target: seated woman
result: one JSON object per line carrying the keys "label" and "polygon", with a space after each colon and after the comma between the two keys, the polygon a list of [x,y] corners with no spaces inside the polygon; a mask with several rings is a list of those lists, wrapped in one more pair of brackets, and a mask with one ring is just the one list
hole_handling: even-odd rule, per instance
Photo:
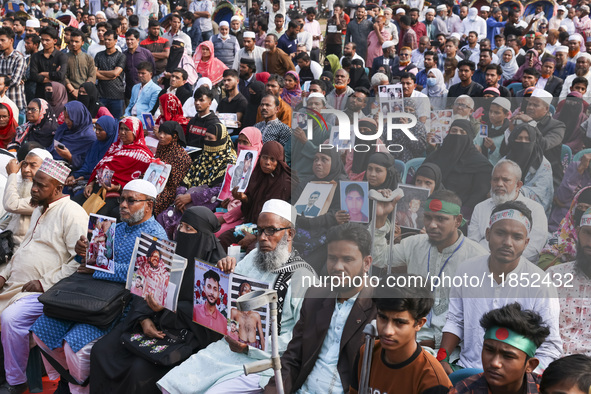
{"label": "seated woman", "polygon": [[544,270],[552,266],[576,260],[577,252],[577,244],[578,240],[576,228],[582,216],[587,209],[591,207],[591,185],[583,188],[575,195],[565,216],[560,223],[556,231],[550,236],[546,245],[542,251],[537,265]]}
{"label": "seated woman", "polygon": [[257,123],[256,121],[258,109],[259,106],[265,93],[265,84],[259,81],[253,81],[248,85],[249,91],[249,97],[248,102],[247,109],[242,118],[242,123],[241,121],[243,127],[248,127],[252,126]]}
{"label": "seated woman", "polygon": [[53,109],[46,100],[38,98],[31,100],[26,108],[26,122],[17,129],[17,133],[15,137],[15,141],[19,146],[27,142],[37,142],[46,148],[53,145],[54,135],[58,127],[57,117],[53,111]]}
{"label": "seated woman", "polygon": [[[241,209],[241,201],[234,199],[230,185],[231,185],[232,176],[228,170],[225,175],[224,186],[220,193],[218,198],[222,201],[220,206],[228,211],[224,212],[216,212],[215,214],[222,227],[216,232],[216,236],[220,236],[223,232],[234,228],[238,225],[242,224],[243,215]],[[257,128],[251,127],[245,127],[239,134],[237,141],[237,154],[239,157],[241,150],[255,150],[259,156],[262,148],[262,134]],[[253,169],[258,161],[258,155],[257,160],[252,163]]]}
{"label": "seated woman", "polygon": [[[68,95],[64,84],[57,82],[50,82],[45,84],[45,99],[49,105],[50,108],[57,118],[62,114],[65,105],[68,101]],[[59,124],[63,123],[63,117],[61,123]]]}
{"label": "seated woman", "polygon": [[102,393],[161,393],[156,384],[173,366],[162,366],[131,352],[121,345],[121,334],[142,332],[149,337],[153,337],[155,332],[170,332],[175,333],[185,330],[193,334],[191,340],[185,345],[188,349],[187,357],[217,340],[223,336],[192,321],[194,290],[194,266],[193,262],[195,258],[214,264],[227,255],[213,233],[219,229],[219,224],[211,211],[203,207],[192,207],[185,210],[181,219],[181,223],[175,237],[177,244],[176,253],[190,261],[185,270],[179,293],[177,312],[173,312],[148,302],[140,297],[133,297],[131,309],[124,322],[98,341],[91,354],[90,367],[93,376],[92,387],[93,392]]}
{"label": "seated woman", "polygon": [[215,123],[215,135],[207,132],[204,139],[204,149],[193,164],[177,189],[174,204],[161,213],[157,218],[158,222],[162,224],[169,236],[173,235],[179,223],[183,211],[192,206],[204,206],[212,210],[216,208],[219,204],[217,200],[228,164],[234,164],[236,160],[236,155],[234,151],[232,142],[225,127],[220,123]]}
{"label": "seated woman", "polygon": [[441,110],[446,108],[448,90],[446,86],[443,73],[439,69],[435,67],[430,69],[427,76],[427,83],[422,92],[430,98],[431,106],[433,110]]}
{"label": "seated woman", "polygon": [[[371,148],[367,151],[346,151],[345,156],[345,168],[348,178],[352,181],[360,181],[364,178],[365,169],[367,168],[368,160],[372,153],[379,152],[387,152],[387,149],[381,139],[371,140],[372,141],[362,140],[354,136],[355,143],[351,145],[364,144],[369,144]],[[363,118],[358,121],[359,125],[358,128],[360,133],[366,135],[375,135],[379,124],[373,118]]]}
{"label": "seated woman", "polygon": [[118,200],[121,191],[126,184],[134,179],[139,179],[147,169],[154,156],[147,146],[144,139],[142,122],[137,117],[126,117],[119,122],[119,131],[117,140],[110,147],[104,156],[95,167],[90,175],[88,183],[83,193],[73,199],[81,204],[94,192],[97,192],[102,185],[106,190],[105,205],[96,213],[117,218],[119,218],[119,205]]}
{"label": "seated woman", "polygon": [[490,182],[493,166],[482,154],[477,151],[472,141],[472,123],[466,119],[457,119],[452,122],[448,135],[444,139],[441,147],[426,157],[425,163],[436,163],[442,171],[443,184],[447,190],[454,191],[461,199],[463,203],[462,210],[464,217],[469,219],[476,204],[486,199],[490,188]]}
{"label": "seated woman", "polygon": [[159,97],[159,107],[156,113],[157,117],[155,121],[155,125],[160,125],[165,122],[169,121],[173,121],[178,123],[186,134],[186,127],[187,129],[188,119],[184,115],[183,110],[183,106],[180,101],[175,95],[170,93],[166,93]]}
{"label": "seated woman", "polygon": [[161,160],[165,163],[171,165],[171,171],[164,190],[159,194],[155,204],[154,215],[157,216],[168,207],[174,203],[177,188],[191,167],[191,159],[184,148],[186,145],[185,134],[180,124],[174,121],[165,121],[159,127],[156,136],[159,141],[157,149],[154,157]]}
{"label": "seated woman", "polygon": [[506,158],[515,162],[519,165],[522,171],[522,179],[523,185],[520,190],[523,195],[541,204],[545,209],[547,216],[550,212],[554,191],[551,165],[548,160],[544,157],[543,149],[538,140],[539,133],[535,127],[523,123],[513,127],[514,128],[509,137],[507,147],[508,152]]}
{"label": "seated woman", "polygon": [[91,115],[87,108],[79,101],[73,101],[65,104],[64,115],[65,122],[57,128],[54,139],[54,144],[47,148],[56,160],[68,161],[74,171],[78,170],[84,164],[85,158],[89,148],[96,140],[96,135],[93,129],[93,124]]}
{"label": "seated woman", "polygon": [[565,133],[562,143],[570,147],[573,155],[585,148],[584,139],[588,124],[588,117],[584,110],[585,102],[581,93],[574,91],[568,94],[566,99],[562,103],[562,107],[559,106],[558,111],[555,113],[554,118],[563,122],[566,126]]}
{"label": "seated woman", "polygon": [[591,170],[589,167],[591,160],[591,154],[586,154],[582,156],[580,161],[573,161],[566,170],[562,181],[555,194],[551,213],[548,224],[548,230],[552,232],[556,231],[562,220],[568,212],[568,208],[577,192],[588,185],[591,185]]}
{"label": "seated woman", "polygon": [[[424,124],[418,121],[417,124],[408,130],[418,139],[415,141],[411,140],[401,129],[394,129],[392,133],[392,139],[388,141],[388,144],[399,144],[405,148],[400,152],[397,152],[392,154],[395,159],[403,161],[405,163],[414,158],[420,157],[424,157],[427,145],[427,132]],[[409,114],[416,115],[417,100],[411,99],[404,99],[404,112]],[[395,123],[402,124],[406,124],[410,122],[409,118],[403,118],[395,119]]]}
{"label": "seated woman", "polygon": [[303,179],[295,190],[292,201],[295,204],[308,183],[313,182],[335,182],[336,188],[328,213],[314,217],[307,217],[301,213],[296,219],[296,235],[293,242],[295,247],[306,261],[320,273],[326,261],[325,235],[331,227],[348,222],[348,212],[340,210],[340,196],[339,181],[348,181],[339,153],[334,148],[324,151],[315,153],[312,166],[312,174]]}
{"label": "seated woman", "polygon": [[284,79],[285,85],[281,94],[281,99],[293,108],[294,108],[301,102],[302,98],[302,90],[300,86],[300,79],[298,74],[294,71],[289,71],[285,74]]}
{"label": "seated woman", "polygon": [[[285,155],[283,146],[275,141],[269,141],[262,146],[258,162],[252,173],[248,187],[244,193],[233,191],[233,197],[241,202],[241,209],[245,223],[255,223],[262,208],[265,202],[271,199],[280,199],[285,201],[289,201],[291,196],[292,178],[291,170],[284,160]],[[256,236],[249,233],[244,236],[238,236],[234,235],[234,230],[230,229],[224,233],[219,237],[221,245],[225,248],[237,242],[240,246],[249,251],[253,249],[256,244]]]}
{"label": "seated woman", "polygon": [[444,190],[442,179],[442,173],[440,168],[437,164],[433,163],[423,163],[417,170],[414,176],[414,185],[418,187],[429,189],[429,194],[431,194],[435,191]]}
{"label": "seated woman", "polygon": [[95,84],[91,82],[86,82],[80,86],[79,90],[79,94],[77,100],[79,101],[87,107],[93,119],[95,120],[103,116],[107,116],[114,117],[110,112],[105,106],[100,103],[99,98],[98,90]]}
{"label": "seated woman", "polygon": [[220,60],[215,57],[214,46],[211,41],[204,41],[199,45],[195,51],[193,58],[195,62],[196,70],[202,77],[209,78],[214,86],[221,82],[223,78],[223,73],[228,67]]}
{"label": "seated woman", "polygon": [[66,181],[66,186],[72,188],[81,183],[86,184],[93,170],[98,163],[105,155],[108,150],[115,141],[118,134],[118,122],[111,116],[103,116],[98,119],[95,125],[96,140],[90,148],[86,156],[85,161],[81,168],[76,171],[72,172]]}
{"label": "seated woman", "polygon": [[13,111],[9,105],[0,102],[0,149],[7,149],[8,146],[13,140],[16,135],[18,124],[13,115]]}

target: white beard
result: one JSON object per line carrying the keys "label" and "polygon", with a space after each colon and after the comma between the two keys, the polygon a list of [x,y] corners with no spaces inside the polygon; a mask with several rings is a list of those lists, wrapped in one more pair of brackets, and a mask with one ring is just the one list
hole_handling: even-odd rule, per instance
{"label": "white beard", "polygon": [[291,254],[289,250],[289,246],[287,238],[287,234],[285,234],[283,238],[279,241],[274,251],[264,252],[259,249],[254,261],[255,266],[262,272],[271,272],[282,267],[288,260]]}
{"label": "white beard", "polygon": [[493,193],[492,189],[491,188],[490,194],[494,205],[497,206],[506,202],[512,201],[516,199],[518,195],[518,192],[516,188],[513,192],[514,193],[509,193],[509,192],[503,195],[497,195]]}

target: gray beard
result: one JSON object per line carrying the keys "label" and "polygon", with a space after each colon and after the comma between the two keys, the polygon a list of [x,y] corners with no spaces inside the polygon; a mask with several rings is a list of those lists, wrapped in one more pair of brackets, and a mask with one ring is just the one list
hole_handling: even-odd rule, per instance
{"label": "gray beard", "polygon": [[271,272],[280,268],[287,262],[291,254],[289,250],[289,246],[287,238],[287,234],[285,234],[283,238],[279,241],[274,251],[264,252],[259,249],[254,261],[255,266],[262,272]]}
{"label": "gray beard", "polygon": [[121,218],[122,221],[131,226],[136,224],[140,222],[143,218],[145,214],[145,207],[132,214],[131,214],[129,219],[125,219]]}
{"label": "gray beard", "polygon": [[504,195],[497,195],[493,193],[492,188],[490,192],[492,201],[493,202],[495,206],[497,206],[506,202],[512,201],[516,199],[517,197],[517,189],[516,191],[515,189],[513,193],[507,193]]}

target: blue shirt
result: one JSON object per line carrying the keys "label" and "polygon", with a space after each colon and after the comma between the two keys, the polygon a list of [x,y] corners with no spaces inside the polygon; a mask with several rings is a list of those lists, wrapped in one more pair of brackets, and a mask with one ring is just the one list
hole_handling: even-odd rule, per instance
{"label": "blue shirt", "polygon": [[293,40],[289,39],[287,35],[288,34],[284,34],[279,38],[278,42],[277,47],[283,50],[286,54],[290,55],[291,53],[295,53],[297,50],[297,38]]}
{"label": "blue shirt", "polygon": [[325,393],[340,394],[344,392],[338,369],[338,365],[341,343],[341,339],[344,327],[354,304],[359,294],[359,293],[342,303],[337,300],[335,306],[330,325],[314,367],[297,394],[314,393]]}
{"label": "blue shirt", "polygon": [[505,26],[506,22],[507,21],[501,22],[496,21],[492,16],[486,20],[487,28],[487,38],[490,40],[491,44],[491,48],[494,49],[496,48],[494,39],[495,35],[500,35],[501,33],[501,28]]}
{"label": "blue shirt", "polygon": [[13,48],[16,49],[19,42],[25,39],[26,33],[23,33],[23,34],[19,36],[20,35],[15,35],[14,44]]}
{"label": "blue shirt", "polygon": [[[43,314],[30,329],[52,350],[64,346],[63,341],[67,342],[75,353],[87,344],[107,334],[120,320],[116,319],[108,329],[101,329],[92,325],[51,318]],[[114,261],[114,274],[98,271],[93,274],[94,279],[108,280],[122,283],[126,282],[129,265],[132,257],[136,239],[143,232],[161,239],[168,239],[165,229],[152,217],[139,225],[129,226],[125,223],[118,223],[115,230]]]}
{"label": "blue shirt", "polygon": [[416,74],[416,84],[422,86],[424,90],[427,86],[428,71],[425,69],[423,70],[422,70]]}

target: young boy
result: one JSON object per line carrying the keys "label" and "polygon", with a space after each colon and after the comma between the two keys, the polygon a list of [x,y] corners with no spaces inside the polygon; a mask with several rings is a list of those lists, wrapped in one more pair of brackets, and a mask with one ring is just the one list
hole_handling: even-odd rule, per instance
{"label": "young boy", "polygon": [[485,330],[483,347],[481,355],[484,372],[470,377],[456,384],[449,394],[480,394],[497,393],[512,394],[523,393],[530,394],[539,393],[538,385],[541,377],[533,372],[540,362],[535,356],[537,348],[544,342],[550,331],[539,314],[530,310],[522,310],[520,304],[512,303],[498,309],[492,310],[484,314],[479,323]]}
{"label": "young boy", "polygon": [[[369,387],[372,394],[393,393],[418,394],[422,393],[429,394],[447,393],[452,386],[448,377],[440,363],[429,353],[421,348],[416,341],[416,334],[427,321],[426,317],[430,311],[434,303],[431,293],[425,287],[405,288],[383,286],[378,287],[374,295],[374,300],[377,310],[377,327],[379,339],[374,344],[369,380]],[[350,394],[357,394],[359,390],[359,384],[365,345],[362,345],[355,364],[358,370],[357,374],[353,378],[350,390]],[[410,276],[406,276],[406,281],[411,280]]]}
{"label": "young boy", "polygon": [[578,92],[584,96],[586,92],[588,87],[588,80],[584,77],[576,77],[573,81],[571,86],[570,88],[570,92]]}
{"label": "young boy", "polygon": [[545,394],[588,394],[591,387],[591,357],[581,354],[574,354],[553,361],[545,370],[542,376],[540,387],[540,393]]}

